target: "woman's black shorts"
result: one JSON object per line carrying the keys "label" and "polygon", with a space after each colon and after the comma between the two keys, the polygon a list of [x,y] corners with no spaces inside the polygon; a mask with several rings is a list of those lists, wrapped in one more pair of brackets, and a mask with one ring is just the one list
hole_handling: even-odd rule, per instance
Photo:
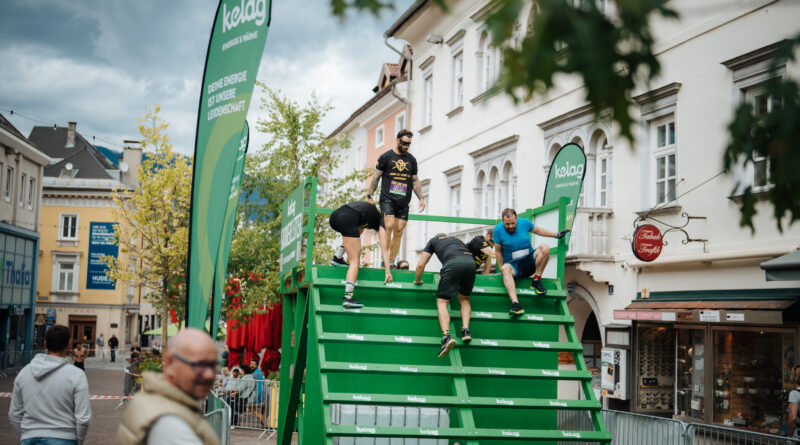
{"label": "woman's black shorts", "polygon": [[330,216],[329,220],[331,228],[340,233],[344,237],[360,238],[359,225],[359,215],[357,211],[347,206],[342,206],[334,211]]}

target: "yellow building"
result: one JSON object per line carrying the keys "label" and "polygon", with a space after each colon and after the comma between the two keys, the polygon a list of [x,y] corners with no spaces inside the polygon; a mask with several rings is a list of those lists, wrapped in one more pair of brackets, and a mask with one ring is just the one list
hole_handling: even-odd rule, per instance
{"label": "yellow building", "polygon": [[97,337],[103,334],[106,343],[113,333],[120,340],[120,346],[136,342],[138,334],[148,325],[152,326],[155,312],[143,299],[143,290],[124,283],[112,283],[105,275],[106,268],[101,260],[103,255],[117,256],[123,261],[128,261],[113,243],[114,211],[113,190],[136,187],[136,170],[141,161],[141,149],[135,141],[127,141],[121,157],[115,160],[113,154],[107,156],[75,131],[76,124],[71,122],[68,127],[34,127],[29,138],[55,161],[44,170],[40,234],[40,251],[37,296],[37,314],[55,314],[55,320],[47,321],[68,326],[72,334],[73,344],[82,343],[92,348]]}

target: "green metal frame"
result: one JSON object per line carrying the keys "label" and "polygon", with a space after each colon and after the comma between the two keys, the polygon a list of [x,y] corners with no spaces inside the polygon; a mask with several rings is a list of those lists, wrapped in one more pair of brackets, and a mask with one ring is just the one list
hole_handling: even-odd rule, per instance
{"label": "green metal frame", "polygon": [[[413,285],[413,271],[392,271],[395,282],[383,284],[384,270],[361,268],[356,293],[367,306],[359,310],[346,310],[340,307],[346,269],[312,264],[315,216],[329,214],[331,209],[316,208],[316,178],[307,178],[304,235],[307,239],[305,263],[285,275],[280,286],[284,299],[280,405],[278,443],[289,445],[294,431],[298,431],[300,445],[333,444],[333,437],[395,437],[448,439],[449,444],[491,444],[513,440],[524,443],[570,441],[610,443],[611,438],[602,420],[600,403],[596,398],[580,344],[567,308],[563,281],[566,244],[562,239],[554,250],[558,279],[542,281],[549,293],[544,297],[535,296],[527,280],[518,281],[518,293],[527,313],[511,319],[506,311],[509,301],[500,276],[478,275],[470,301],[473,309],[470,327],[475,338],[470,345],[459,344],[446,358],[437,359],[440,339],[435,302],[439,273],[424,273],[422,285]],[[330,405],[339,404],[432,407],[449,409],[450,426],[446,428],[332,425]],[[592,419],[594,431],[565,431],[557,428],[557,410],[585,410]],[[566,198],[552,204],[520,213],[520,217],[532,218],[543,213],[557,211],[559,230],[565,227]],[[587,400],[557,399],[557,380],[578,381]],[[420,215],[410,215],[411,220],[492,225],[498,220]],[[570,352],[574,357],[577,370],[558,370],[558,352]],[[451,332],[461,332],[459,301],[451,301]],[[567,342],[559,341],[559,327],[565,328]]]}

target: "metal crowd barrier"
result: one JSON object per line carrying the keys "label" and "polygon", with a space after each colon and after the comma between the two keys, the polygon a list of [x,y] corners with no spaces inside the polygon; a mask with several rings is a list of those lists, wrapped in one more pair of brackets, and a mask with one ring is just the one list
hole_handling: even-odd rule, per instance
{"label": "metal crowd barrier", "polygon": [[[234,391],[240,392],[244,387],[246,381],[241,379],[235,379],[228,377],[218,377],[213,391],[217,397],[230,405],[231,413],[231,426],[238,428],[261,430],[270,437],[277,432],[278,424],[279,400],[279,382],[270,380],[252,380],[256,387],[255,396],[246,400],[235,395]],[[260,398],[258,395],[260,386]]]}
{"label": "metal crowd barrier", "polygon": [[[606,427],[613,437],[611,445],[791,445],[800,444],[800,439],[795,439],[732,428],[687,422],[668,418],[603,409],[602,414]],[[591,420],[586,411],[572,411],[560,410],[557,415],[557,428],[568,430],[593,430]],[[577,444],[577,442],[559,442],[563,444]]]}
{"label": "metal crowd barrier", "polygon": [[220,440],[220,445],[230,445],[230,427],[231,407],[222,399],[213,392],[211,392],[207,400],[206,411],[205,417]]}

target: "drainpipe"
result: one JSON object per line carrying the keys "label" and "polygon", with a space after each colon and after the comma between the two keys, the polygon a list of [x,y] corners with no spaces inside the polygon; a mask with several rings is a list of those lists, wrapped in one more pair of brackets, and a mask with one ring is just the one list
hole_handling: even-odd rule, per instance
{"label": "drainpipe", "polygon": [[[406,81],[406,97],[404,100],[395,94],[395,85],[392,85],[392,95],[405,105],[406,127],[410,121],[409,109],[410,97],[410,88],[413,70],[409,68],[408,75]],[[399,50],[392,46],[388,41],[389,37],[387,36],[384,40],[385,45],[393,51],[402,57],[403,55],[402,51]]]}

